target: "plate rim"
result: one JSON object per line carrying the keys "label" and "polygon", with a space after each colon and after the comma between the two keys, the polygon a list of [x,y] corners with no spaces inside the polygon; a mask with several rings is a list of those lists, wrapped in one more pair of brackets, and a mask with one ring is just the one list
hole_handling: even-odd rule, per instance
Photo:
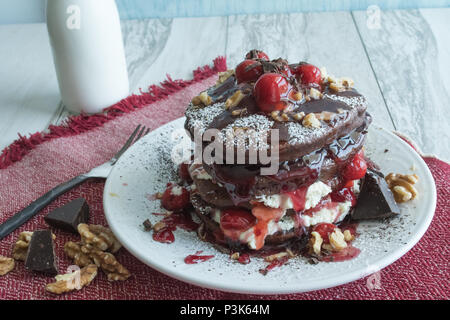
{"label": "plate rim", "polygon": [[[103,193],[103,202],[104,212],[108,225],[124,248],[140,261],[151,268],[172,278],[194,285],[204,288],[234,293],[267,295],[278,294],[289,294],[307,292],[335,287],[361,279],[394,263],[413,248],[420,240],[428,229],[434,216],[436,207],[437,197],[436,187],[434,179],[428,166],[419,154],[406,142],[390,130],[375,124],[372,124],[369,130],[381,130],[394,138],[397,142],[405,145],[414,150],[416,159],[423,164],[432,184],[431,192],[431,196],[432,201],[427,206],[427,214],[426,218],[417,231],[409,241],[398,247],[389,254],[377,261],[375,270],[373,269],[369,272],[363,268],[342,275],[332,281],[327,278],[318,280],[316,285],[302,288],[301,285],[296,288],[288,287],[269,288],[264,286],[257,287],[253,286],[246,289],[232,284],[232,281],[228,285],[213,283],[199,279],[194,279],[180,272],[176,272],[162,264],[149,260],[146,255],[140,253],[127,243],[108,213],[109,209],[108,199],[107,195],[110,190],[111,181],[110,177],[118,170],[121,159],[113,167],[106,180]],[[180,117],[169,122],[153,130],[149,133],[162,130],[178,121],[181,122],[186,117]],[[131,153],[136,145],[132,145],[124,154]]]}

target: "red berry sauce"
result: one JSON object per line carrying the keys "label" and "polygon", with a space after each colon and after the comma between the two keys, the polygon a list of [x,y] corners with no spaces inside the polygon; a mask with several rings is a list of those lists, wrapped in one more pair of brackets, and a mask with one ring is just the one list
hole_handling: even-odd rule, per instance
{"label": "red berry sauce", "polygon": [[204,251],[198,251],[193,255],[188,255],[184,260],[185,263],[188,264],[197,264],[197,263],[206,261],[211,259],[215,256],[213,255],[198,255]]}

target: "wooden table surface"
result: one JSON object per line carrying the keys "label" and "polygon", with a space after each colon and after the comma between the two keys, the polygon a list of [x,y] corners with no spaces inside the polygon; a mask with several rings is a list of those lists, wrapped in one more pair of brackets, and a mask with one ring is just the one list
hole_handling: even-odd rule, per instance
{"label": "wooden table surface", "polygon": [[[291,61],[305,60],[317,65],[326,67],[329,73],[339,76],[348,76],[354,79],[356,88],[368,98],[370,111],[374,118],[374,122],[384,127],[396,130],[412,138],[425,153],[434,154],[445,160],[450,160],[450,81],[447,77],[450,70],[450,8],[444,9],[432,9],[385,11],[381,12],[379,24],[371,24],[365,11],[286,14],[272,15],[247,15],[223,17],[129,20],[122,20],[122,26],[131,90],[136,93],[150,85],[164,80],[168,73],[173,78],[188,79],[192,77],[191,71],[199,66],[210,63],[216,56],[223,55],[227,56],[229,68],[235,66],[250,49],[258,48],[264,50],[271,58],[284,57]],[[47,32],[45,24],[0,25],[0,145],[1,149],[17,138],[17,133],[26,134],[44,130],[49,124],[61,122],[68,114],[61,103]]]}

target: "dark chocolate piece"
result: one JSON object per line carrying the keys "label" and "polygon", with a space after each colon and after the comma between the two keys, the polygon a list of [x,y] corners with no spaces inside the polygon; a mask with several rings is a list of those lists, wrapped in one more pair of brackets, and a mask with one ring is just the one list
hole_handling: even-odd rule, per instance
{"label": "dark chocolate piece", "polygon": [[395,201],[394,197],[385,180],[382,174],[379,172],[369,169],[366,174],[363,182],[356,206],[352,214],[352,219],[354,220],[375,219],[391,217],[400,213],[400,210]]}
{"label": "dark chocolate piece", "polygon": [[48,214],[44,219],[48,225],[57,228],[70,232],[74,233],[78,233],[77,228],[78,224],[83,223],[88,223],[89,215],[89,208],[86,200],[82,198],[78,198],[66,204],[61,207],[57,208]]}
{"label": "dark chocolate piece", "polygon": [[49,274],[54,275],[58,273],[56,265],[56,261],[54,249],[54,245],[51,230],[35,230],[33,234],[29,244],[27,255],[25,263],[25,268],[32,271],[41,272]]}
{"label": "dark chocolate piece", "polygon": [[152,226],[153,228],[152,224],[149,219],[146,219],[143,223],[144,229],[145,231],[149,231],[152,230]]}

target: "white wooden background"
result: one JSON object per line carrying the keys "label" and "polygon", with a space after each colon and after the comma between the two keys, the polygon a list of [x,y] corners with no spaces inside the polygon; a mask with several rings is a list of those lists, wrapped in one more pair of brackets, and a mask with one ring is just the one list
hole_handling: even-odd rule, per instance
{"label": "white wooden background", "polygon": [[[424,152],[435,154],[446,160],[450,159],[450,86],[448,77],[450,69],[450,9],[423,9],[417,10],[383,11],[381,15],[380,28],[368,28],[366,11],[285,14],[273,15],[249,15],[221,17],[132,20],[122,20],[122,27],[132,93],[165,79],[165,75],[170,74],[174,78],[192,78],[191,71],[197,67],[211,62],[217,55],[226,55],[229,67],[235,66],[247,51],[254,48],[262,49],[272,57],[285,57],[292,61],[306,60],[321,66],[326,66],[328,71],[338,76],[348,76],[353,78],[358,89],[369,99],[371,112],[378,124],[401,132],[414,139]],[[17,133],[25,134],[43,130],[51,123],[60,123],[67,114],[60,102],[58,88],[45,24],[0,25],[0,145],[1,149],[17,138]]]}

